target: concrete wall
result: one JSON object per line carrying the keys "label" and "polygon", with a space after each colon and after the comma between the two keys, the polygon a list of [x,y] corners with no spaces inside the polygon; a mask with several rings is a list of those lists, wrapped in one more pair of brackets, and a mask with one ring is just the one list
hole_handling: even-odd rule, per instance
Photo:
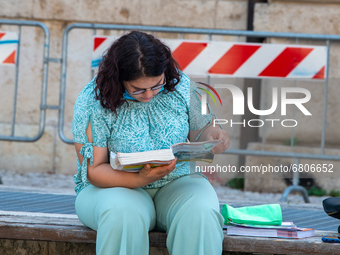
{"label": "concrete wall", "polygon": [[[294,170],[299,171],[300,180],[300,184],[309,187],[315,185],[324,189],[329,193],[332,189],[339,190],[339,178],[340,176],[338,170],[340,166],[340,161],[331,161],[311,159],[301,159],[297,162],[290,158],[272,157],[246,156],[246,166],[252,166],[253,168],[248,168],[247,170],[245,182],[245,189],[250,191],[267,192],[283,192],[287,185],[291,185]],[[303,153],[316,154],[320,153],[318,148],[307,146],[297,146],[292,149],[288,146],[277,144],[268,144],[264,146],[264,150],[287,153],[291,152],[296,153]],[[254,150],[261,150],[262,146],[261,143],[250,143],[247,149]],[[335,148],[331,149],[326,149],[325,152],[328,155],[340,155],[340,150]],[[265,168],[260,168],[259,172],[254,166],[267,167]]]}
{"label": "concrete wall", "polygon": [[[340,1],[310,1],[306,0],[290,1],[275,1],[273,0],[268,3],[257,3],[255,9],[254,30],[260,31],[302,33],[325,34],[340,34],[339,25]],[[310,153],[321,154],[320,150],[323,114],[324,96],[324,82],[319,82],[297,81],[294,85],[294,81],[274,80],[267,80],[262,82],[262,94],[261,99],[263,109],[268,109],[271,105],[271,93],[273,87],[291,87],[295,86],[308,89],[311,92],[312,98],[305,106],[312,114],[312,116],[304,116],[300,110],[295,109],[295,116],[292,115],[292,108],[288,108],[289,114],[283,118],[280,111],[265,117],[269,119],[286,119],[293,118],[298,121],[298,125],[294,130],[294,137],[299,140],[298,146],[294,147],[294,151],[301,153]],[[327,111],[326,132],[326,154],[331,152],[332,155],[340,155],[340,136],[339,129],[340,105],[338,97],[340,90],[339,84],[340,50],[340,44],[332,42],[330,50],[330,55],[328,99]],[[282,178],[291,178],[292,174],[284,176],[279,174],[272,174],[264,178],[255,174],[246,173],[246,189],[260,191],[282,192],[287,185]],[[265,141],[267,150],[273,151],[290,152],[290,146],[284,146],[285,141],[290,138],[292,134],[292,130],[279,125],[274,128],[268,128],[261,130],[260,135]],[[306,178],[315,178],[316,184],[328,191],[332,189],[339,189],[340,182],[338,176],[331,176],[323,173],[318,175],[305,175]],[[292,161],[277,158],[261,157],[247,157],[247,165],[263,165],[267,164],[278,165],[283,160],[288,162]],[[316,45],[325,45],[325,42],[317,41],[309,41],[299,40],[299,44]],[[283,43],[296,44],[295,40],[285,40],[271,39],[270,43]],[[253,144],[248,147],[250,149],[261,149],[261,144]],[[302,160],[304,163],[309,164],[315,163],[315,161],[310,161]],[[323,163],[333,163],[336,167],[337,162],[328,161]],[[267,101],[267,106],[264,105],[263,101]],[[330,151],[332,147],[335,151]]]}
{"label": "concrete wall", "polygon": [[[212,1],[196,1],[192,0],[184,1],[148,0],[144,1],[130,0],[126,1],[120,0],[113,1],[109,0],[100,1],[94,0],[16,0],[10,1],[0,0],[0,19],[38,20],[46,24],[50,31],[50,58],[61,58],[62,34],[66,26],[75,22],[147,25],[229,29],[246,30],[247,10],[247,1],[243,0],[226,1],[222,0]],[[19,172],[48,172],[62,174],[76,174],[76,157],[73,145],[68,145],[60,141],[57,130],[58,120],[58,112],[54,110],[47,110],[45,133],[39,141],[32,143],[6,142],[0,141],[0,164],[1,168]],[[18,100],[16,119],[16,135],[35,136],[38,129],[41,86],[43,34],[42,29],[31,27],[22,27]],[[65,123],[65,133],[68,138],[72,138],[71,129],[71,124],[75,99],[81,90],[91,80],[91,55],[93,31],[76,29],[71,31],[69,39],[67,82],[66,88]],[[1,90],[7,93],[0,93],[0,135],[10,135],[13,104],[14,79],[15,73],[13,68],[0,66]],[[60,63],[49,63],[47,105],[59,105]],[[218,160],[237,163],[237,158],[233,156],[223,156]],[[114,32],[97,30],[97,34],[110,35],[121,35],[122,31]],[[3,26],[0,31],[17,31],[17,26]],[[168,35],[161,33],[155,33],[156,36],[178,38],[179,35]],[[235,38],[216,36],[213,40],[234,40]],[[193,35],[188,35],[183,38],[198,39],[208,37]],[[238,144],[239,134],[236,134],[234,144]],[[218,114],[222,114],[218,109],[214,109]]]}
{"label": "concrete wall", "polygon": [[[340,34],[338,23],[339,23],[340,4],[320,4],[283,2],[274,2],[267,4],[257,4],[255,11],[255,19],[254,26],[257,31],[285,32],[300,33],[331,34]],[[297,110],[296,113],[299,124],[296,130],[296,134],[301,142],[313,144],[319,143],[321,138],[321,123],[323,116],[323,106],[324,82],[300,82],[295,83],[297,87],[307,88],[311,92],[312,98],[305,106],[313,115],[309,117],[304,117],[301,111]],[[331,43],[329,72],[330,78],[327,114],[327,130],[326,143],[331,144],[340,145],[340,139],[333,139],[339,137],[338,127],[339,123],[339,110],[340,105],[337,96],[340,92],[340,88],[338,85],[340,76],[338,70],[340,66],[340,48],[338,43]],[[264,98],[270,99],[272,87],[290,87],[294,86],[294,81],[286,81],[270,80],[263,86],[262,103]],[[270,130],[264,135],[267,140],[283,140],[290,136],[290,130],[279,127],[280,129]],[[302,41],[300,40],[299,44],[315,45],[325,45],[325,42]],[[290,43],[295,44],[295,41],[281,40],[271,40],[272,43]],[[278,118],[280,113],[269,117]],[[288,118],[293,116],[286,116]]]}

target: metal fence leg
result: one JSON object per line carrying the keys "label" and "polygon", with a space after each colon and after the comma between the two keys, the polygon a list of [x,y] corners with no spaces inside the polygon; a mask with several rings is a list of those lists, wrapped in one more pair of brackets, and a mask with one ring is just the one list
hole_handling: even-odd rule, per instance
{"label": "metal fence leg", "polygon": [[[305,203],[310,203],[310,201],[307,190],[303,187],[299,185],[299,177],[300,173],[297,171],[295,172],[293,172],[293,185],[286,188],[284,191],[280,200],[280,202],[285,202],[290,192],[295,191],[296,191],[300,192],[303,196]],[[295,158],[294,163],[295,165],[299,165],[299,159],[297,158]]]}
{"label": "metal fence leg", "polygon": [[296,191],[300,192],[303,196],[305,203],[310,203],[310,200],[307,191],[304,187],[297,185],[293,185],[288,187],[287,187],[284,191],[280,200],[280,202],[285,202],[288,196],[291,191]]}

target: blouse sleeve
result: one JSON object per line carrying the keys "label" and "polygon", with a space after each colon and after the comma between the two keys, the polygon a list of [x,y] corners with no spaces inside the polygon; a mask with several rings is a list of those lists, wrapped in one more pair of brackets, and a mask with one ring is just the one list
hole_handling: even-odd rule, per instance
{"label": "blouse sleeve", "polygon": [[[202,104],[201,100],[202,96],[202,92],[192,80],[190,80],[190,111],[189,116],[190,130],[201,130],[201,131],[198,135],[195,140],[197,141],[202,133],[212,122],[213,118],[218,119],[215,113],[211,109],[209,104],[207,102],[207,112],[206,114],[202,114]],[[221,125],[219,124],[221,128],[222,129],[223,129]]]}
{"label": "blouse sleeve", "polygon": [[[88,92],[85,88],[78,97],[74,107],[74,112],[72,126],[73,139],[75,143],[83,144],[79,153],[84,156],[81,167],[81,177],[83,182],[87,181],[87,163],[90,158],[90,164],[92,167],[93,161],[93,146],[100,147],[107,147],[107,141],[110,135],[110,121],[111,119],[108,110],[102,108],[99,101],[94,98],[94,94],[91,90],[91,93],[85,93]],[[93,143],[90,143],[86,134],[86,130],[90,122],[91,124]]]}

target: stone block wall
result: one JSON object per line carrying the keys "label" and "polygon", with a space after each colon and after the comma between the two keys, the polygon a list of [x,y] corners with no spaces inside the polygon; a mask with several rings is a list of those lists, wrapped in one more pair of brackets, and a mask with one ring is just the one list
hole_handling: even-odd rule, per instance
{"label": "stone block wall", "polygon": [[[292,1],[286,0],[280,1],[272,0],[267,3],[257,3],[255,7],[254,20],[254,30],[259,31],[322,34],[340,34],[339,27],[340,1],[315,1],[304,0]],[[321,154],[321,140],[325,86],[325,82],[270,80],[262,81],[261,109],[269,109],[271,105],[272,88],[277,87],[279,92],[281,87],[298,87],[308,89],[311,93],[311,100],[304,105],[312,114],[312,116],[305,116],[297,107],[293,116],[293,108],[288,106],[287,111],[287,116],[282,116],[279,110],[265,118],[270,119],[296,119],[299,125],[294,130],[294,137],[298,139],[298,145],[293,147],[293,151],[304,153]],[[339,83],[340,79],[338,70],[340,65],[339,56],[339,42],[331,42],[330,53],[329,79],[325,145],[326,144],[325,154],[340,155],[340,149],[339,117],[340,104],[338,98],[340,91]],[[260,191],[282,192],[287,185],[283,178],[292,178],[292,174],[269,174],[265,177],[252,173],[245,173],[246,181],[245,185],[247,190]],[[275,128],[267,127],[259,133],[266,143],[265,150],[273,151],[290,152],[290,146],[284,146],[285,142],[291,138],[292,132],[291,128],[285,128],[278,124]],[[338,176],[332,176],[322,173],[317,175],[309,174],[301,175],[301,178],[313,178],[316,185],[327,190],[338,189],[340,182]],[[292,159],[247,156],[246,165],[280,165],[284,160],[287,164],[294,161]],[[325,41],[290,40],[278,39],[269,39],[270,43],[298,44],[307,45],[326,45]],[[320,162],[334,165],[337,172],[338,161],[301,160],[305,165]],[[262,144],[250,144],[248,149],[262,149]]]}
{"label": "stone block wall", "polygon": [[[293,158],[271,157],[247,156],[246,161],[246,166],[250,166],[245,174],[245,189],[251,191],[276,193],[283,192],[287,185],[291,185],[293,174],[293,169],[295,169],[299,172],[300,182],[301,185],[305,185],[310,189],[313,185],[324,188],[329,193],[332,189],[339,190],[340,178],[338,170],[340,166],[340,161],[334,161],[310,159],[300,159],[297,163]],[[296,146],[291,150],[290,146],[286,146],[272,143],[264,146],[264,150],[272,152],[278,152],[287,153],[291,152],[296,153],[301,153],[316,154],[320,153],[319,149],[311,146]],[[340,155],[340,151],[339,148],[325,149],[326,155]],[[250,143],[247,149],[254,150],[262,150],[262,143]],[[256,169],[254,166],[261,167]],[[300,164],[298,166],[293,164]]]}
{"label": "stone block wall", "polygon": [[[289,1],[281,2],[272,1],[270,4],[256,4],[255,13],[254,27],[256,31],[284,32],[301,33],[328,34],[340,34],[337,27],[340,10],[340,4],[317,4],[312,1],[295,1],[294,3]],[[305,106],[313,115],[309,117],[304,117],[300,110],[296,110],[296,118],[299,123],[298,127],[296,128],[297,136],[301,142],[317,145],[321,139],[321,124],[323,116],[324,82],[317,82],[299,81],[294,85],[294,81],[272,80],[268,80],[262,87],[262,101],[265,97],[268,102],[268,108],[271,104],[271,95],[272,87],[293,87],[293,86],[305,88],[311,92],[312,98]],[[340,51],[339,42],[331,42],[329,74],[330,79],[328,93],[327,120],[327,124],[326,143],[340,146],[340,139],[334,139],[340,136],[336,127],[339,125],[338,117],[339,113],[339,100],[336,98],[340,91],[339,85],[339,49]],[[279,127],[279,130],[270,130],[264,135],[265,139],[272,140],[283,140],[290,137],[289,130]],[[300,40],[298,44],[317,45],[326,45],[325,41],[306,41]],[[295,44],[296,41],[272,39],[271,43],[282,43]],[[278,112],[269,117],[275,118],[279,118],[280,111],[276,111]],[[286,117],[291,119],[291,115]]]}

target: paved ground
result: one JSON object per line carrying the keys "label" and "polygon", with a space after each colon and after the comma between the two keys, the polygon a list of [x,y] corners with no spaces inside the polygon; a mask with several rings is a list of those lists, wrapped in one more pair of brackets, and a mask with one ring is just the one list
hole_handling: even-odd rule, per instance
{"label": "paved ground", "polygon": [[[20,174],[10,171],[4,170],[0,170],[0,174],[3,184],[1,190],[5,190],[14,187],[22,189],[44,190],[47,189],[53,193],[74,194],[74,187],[73,176],[67,175],[44,174],[38,173],[28,173]],[[267,203],[279,203],[282,194],[265,193],[251,192],[246,192],[229,188],[224,186],[214,186],[220,201],[227,201],[260,202]],[[287,200],[287,204],[305,204],[301,195],[290,195]],[[310,197],[311,205],[321,208],[322,202],[326,197]]]}
{"label": "paved ground", "polygon": [[[45,213],[75,214],[74,204],[75,194],[74,189],[73,176],[67,175],[63,175],[32,173],[19,174],[11,171],[0,170],[0,175],[2,179],[3,183],[0,187],[0,211],[40,212]],[[306,205],[300,195],[290,195],[287,202],[281,204],[280,202],[281,194],[262,193],[252,192],[245,192],[220,186],[215,186],[221,205],[228,204],[234,207],[247,206],[272,203],[280,203],[282,211],[284,221],[292,221],[300,227],[311,227],[318,230],[337,231],[340,221],[330,217],[324,212],[321,201],[327,197],[310,197],[311,203]]]}

